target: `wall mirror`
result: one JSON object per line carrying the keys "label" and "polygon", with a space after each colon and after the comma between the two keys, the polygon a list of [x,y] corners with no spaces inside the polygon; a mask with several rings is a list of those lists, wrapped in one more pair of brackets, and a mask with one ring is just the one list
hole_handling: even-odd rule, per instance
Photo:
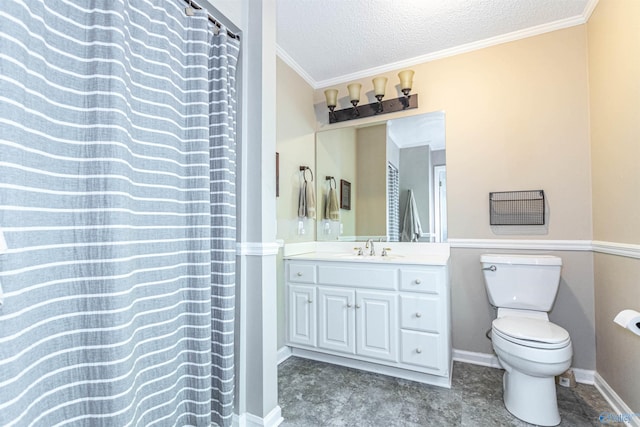
{"label": "wall mirror", "polygon": [[[316,137],[317,205],[317,241],[363,241],[368,239],[398,241],[443,242],[447,240],[445,113],[440,111],[364,125],[359,125],[317,132]],[[340,200],[340,188],[336,186],[342,180],[350,183],[350,209],[340,209],[336,219],[336,203],[329,203],[332,196]]]}

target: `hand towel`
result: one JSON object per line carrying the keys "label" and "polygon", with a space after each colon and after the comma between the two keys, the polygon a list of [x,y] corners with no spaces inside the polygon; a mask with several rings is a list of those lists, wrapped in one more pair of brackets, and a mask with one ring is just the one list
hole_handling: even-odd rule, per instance
{"label": "hand towel", "polygon": [[308,183],[305,180],[305,195],[306,213],[306,217],[310,219],[315,219],[316,215],[316,200],[313,185],[313,181]]}
{"label": "hand towel", "polygon": [[412,190],[408,190],[409,194],[406,207],[403,218],[402,227],[401,241],[410,242],[417,242],[422,234],[422,230],[420,222],[418,210],[415,201],[414,195]]}
{"label": "hand towel", "polygon": [[305,217],[307,213],[306,196],[306,189],[307,183],[306,179],[302,185],[301,185],[299,193],[298,215],[299,218],[303,218]]}
{"label": "hand towel", "polygon": [[339,205],[337,197],[337,193],[334,188],[330,187],[328,192],[327,199],[325,206],[325,219],[335,221],[339,221],[340,217]]}

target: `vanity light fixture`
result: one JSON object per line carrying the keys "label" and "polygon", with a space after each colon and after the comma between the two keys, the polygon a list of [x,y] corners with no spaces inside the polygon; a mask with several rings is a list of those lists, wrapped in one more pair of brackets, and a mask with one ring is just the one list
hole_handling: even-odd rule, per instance
{"label": "vanity light fixture", "polygon": [[327,105],[330,111],[330,117],[333,117],[335,120],[335,115],[334,111],[337,104],[337,100],[338,90],[336,89],[328,89],[324,91],[325,96]]}
{"label": "vanity light fixture", "polygon": [[336,111],[338,93],[338,89],[328,89],[324,91],[327,105],[329,109],[329,123],[335,123],[360,118],[418,108],[418,103],[417,94],[410,95],[412,89],[414,72],[413,70],[404,70],[397,74],[401,82],[399,87],[404,96],[395,99],[383,100],[386,91],[387,77],[376,77],[372,80],[373,86],[373,93],[378,102],[358,106],[360,99],[362,85],[359,83],[352,83],[347,86],[349,96],[349,100],[352,104],[352,108],[347,108]]}
{"label": "vanity light fixture", "polygon": [[383,112],[382,100],[385,94],[387,81],[388,79],[385,77],[377,77],[372,80],[374,87],[374,94],[378,102],[378,113]]}
{"label": "vanity light fixture", "polygon": [[360,115],[359,114],[357,107],[358,104],[360,99],[360,93],[361,87],[362,85],[358,83],[352,83],[347,86],[348,91],[349,93],[350,101],[353,106],[354,114],[356,116]]}
{"label": "vanity light fixture", "polygon": [[400,88],[405,97],[408,97],[412,87],[414,72],[413,70],[404,70],[397,74],[400,80]]}

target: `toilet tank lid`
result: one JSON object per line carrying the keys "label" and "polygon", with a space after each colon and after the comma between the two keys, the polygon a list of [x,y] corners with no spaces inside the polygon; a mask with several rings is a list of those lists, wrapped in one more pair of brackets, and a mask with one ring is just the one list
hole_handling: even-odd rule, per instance
{"label": "toilet tank lid", "polygon": [[559,257],[551,255],[533,255],[511,254],[484,254],[480,256],[481,263],[501,264],[524,265],[541,265],[562,266],[562,259]]}

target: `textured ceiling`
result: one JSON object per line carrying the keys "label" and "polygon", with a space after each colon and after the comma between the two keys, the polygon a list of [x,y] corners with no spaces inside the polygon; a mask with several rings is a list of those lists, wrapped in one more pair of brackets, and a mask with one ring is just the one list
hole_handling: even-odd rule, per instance
{"label": "textured ceiling", "polygon": [[277,42],[279,55],[316,88],[346,81],[426,61],[507,41],[584,23],[598,0],[277,0]]}
{"label": "textured ceiling", "polygon": [[405,148],[424,145],[429,145],[433,151],[445,149],[445,113],[441,111],[428,113],[390,120],[386,121],[388,136],[399,148]]}

